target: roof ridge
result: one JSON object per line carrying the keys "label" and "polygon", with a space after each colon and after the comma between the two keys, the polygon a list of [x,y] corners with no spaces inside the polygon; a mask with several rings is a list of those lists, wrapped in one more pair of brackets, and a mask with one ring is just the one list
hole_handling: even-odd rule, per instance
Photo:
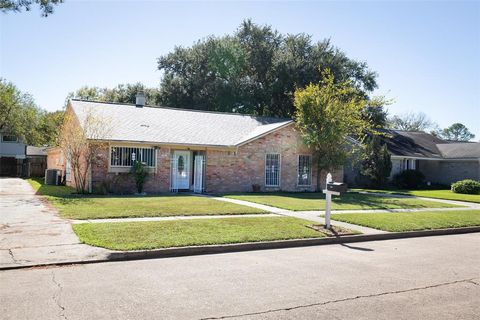
{"label": "roof ridge", "polygon": [[[278,117],[270,116],[261,116],[252,114],[248,114],[231,112],[226,112],[206,110],[193,109],[185,108],[171,107],[165,106],[145,105],[144,107],[155,109],[165,109],[178,111],[191,112],[208,113],[224,115],[229,115],[249,117],[254,118],[283,120],[284,121],[289,121],[294,120],[291,118]],[[129,103],[117,102],[113,102],[93,100],[89,100],[73,98],[69,100],[92,103],[115,105],[136,106],[135,104]]]}

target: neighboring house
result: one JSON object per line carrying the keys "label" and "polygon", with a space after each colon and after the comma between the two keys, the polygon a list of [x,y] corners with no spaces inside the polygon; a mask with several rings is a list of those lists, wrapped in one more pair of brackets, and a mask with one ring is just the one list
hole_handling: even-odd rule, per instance
{"label": "neighboring house", "polygon": [[[392,165],[391,178],[402,171],[410,169],[417,170],[424,174],[427,182],[448,185],[459,180],[468,179],[480,180],[480,143],[468,142],[454,142],[443,140],[430,134],[423,132],[415,132],[396,130],[386,130],[386,137],[383,138],[391,155]],[[345,180],[351,183],[358,178],[352,170],[346,170],[346,175]]]}
{"label": "neighboring house", "polygon": [[[145,185],[145,191],[150,193],[175,191],[216,192],[241,192],[252,191],[254,185],[262,191],[313,191],[316,187],[316,170],[313,162],[311,150],[305,146],[291,119],[285,119],[226,113],[212,112],[173,108],[143,106],[141,97],[136,104],[120,104],[70,100],[67,107],[67,113],[73,113],[82,124],[87,114],[92,113],[111,127],[109,134],[100,140],[109,144],[100,151],[89,175],[89,183],[92,190],[106,185],[112,192],[135,192],[134,178],[129,173],[134,160],[139,160],[145,163],[150,169],[151,174]],[[65,176],[68,185],[74,184],[68,163],[59,148],[50,148],[48,152],[48,168],[60,169]],[[343,178],[343,173],[341,168],[332,173],[337,180]],[[323,182],[325,173],[321,176]]]}
{"label": "neighboring house", "polygon": [[26,158],[26,145],[19,140],[17,136],[11,134],[5,133],[0,133],[0,176],[21,176],[24,169],[23,168],[24,161]]}

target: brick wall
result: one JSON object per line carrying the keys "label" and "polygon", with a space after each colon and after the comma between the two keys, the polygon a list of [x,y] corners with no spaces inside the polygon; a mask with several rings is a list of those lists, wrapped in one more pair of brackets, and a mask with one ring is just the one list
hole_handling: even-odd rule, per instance
{"label": "brick wall", "polygon": [[465,179],[471,179],[480,181],[480,162],[477,160],[473,161],[444,161],[440,162],[439,171],[434,181],[443,184],[449,184]]}
{"label": "brick wall", "polygon": [[65,160],[63,156],[60,148],[53,148],[47,150],[47,169],[56,169],[61,170],[65,170]]}
{"label": "brick wall", "polygon": [[[223,192],[247,192],[252,191],[252,184],[258,184],[262,191],[275,191],[279,190],[290,191],[314,191],[316,187],[316,174],[315,161],[312,162],[312,186],[297,186],[298,154],[311,154],[310,150],[304,145],[300,136],[293,126],[289,126],[280,130],[253,141],[240,147],[235,151],[221,151],[207,148],[206,155],[205,184],[206,192],[218,193]],[[92,189],[107,188],[110,192],[119,193],[132,193],[136,192],[134,178],[130,173],[116,173],[108,172],[109,149],[105,148],[98,153],[95,164],[92,168]],[[170,188],[170,160],[173,149],[160,146],[157,150],[157,170],[149,175],[144,188],[145,192],[150,193],[168,192]],[[265,153],[279,153],[281,156],[280,187],[265,187]],[[343,181],[343,168],[332,172],[335,181]],[[321,179],[324,188],[325,173],[323,173]]]}
{"label": "brick wall", "polygon": [[[298,154],[303,154],[308,155],[312,152],[304,145],[300,136],[293,126],[289,126],[260,138],[238,148],[237,152],[207,150],[207,155],[206,178],[206,192],[247,192],[252,191],[252,184],[258,184],[262,191],[275,191],[279,190],[290,191],[313,191],[316,187],[316,175],[315,160],[312,164],[312,183],[310,187],[302,186],[297,185]],[[280,187],[265,187],[265,155],[268,153],[279,153],[281,158],[280,183]],[[335,181],[342,181],[343,177],[343,170],[339,169],[332,173]],[[323,185],[325,178],[325,173],[323,173],[321,179]]]}
{"label": "brick wall", "polygon": [[[92,167],[92,187],[94,191],[105,187],[109,192],[118,193],[132,193],[136,192],[135,180],[132,174],[128,173],[118,173],[108,172],[109,148],[105,148],[98,152],[95,163]],[[170,189],[170,149],[162,147],[156,151],[157,161],[157,167],[155,171],[152,170],[148,176],[144,186],[144,192],[151,193],[168,192]]]}

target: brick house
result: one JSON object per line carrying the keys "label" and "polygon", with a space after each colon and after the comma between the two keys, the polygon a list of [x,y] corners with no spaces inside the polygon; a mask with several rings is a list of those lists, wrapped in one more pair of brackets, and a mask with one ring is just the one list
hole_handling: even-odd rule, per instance
{"label": "brick house", "polygon": [[[446,185],[465,179],[471,179],[480,181],[480,143],[472,142],[455,142],[444,140],[431,134],[419,131],[388,130],[383,140],[386,144],[391,156],[392,168],[390,178],[403,171],[410,169],[417,170],[423,173],[427,182]],[[361,179],[358,175],[358,171],[350,163],[345,166],[345,179],[347,183],[354,184]]]}
{"label": "brick house", "polygon": [[[90,112],[112,127],[108,134],[100,140],[106,145],[99,151],[89,174],[89,184],[92,191],[102,187],[116,193],[131,193],[135,191],[134,179],[130,171],[134,160],[140,160],[148,166],[150,173],[144,188],[147,193],[187,191],[215,193],[228,192],[251,192],[254,188],[260,191],[316,191],[316,170],[311,150],[304,144],[291,119],[202,111],[186,109],[145,106],[143,97],[137,97],[137,104],[125,104],[70,100],[66,112],[74,113],[80,125]],[[58,169],[62,171],[68,185],[74,185],[69,166],[59,148],[49,148],[48,153],[48,167]],[[343,177],[343,168],[332,171],[334,179],[341,181]],[[323,182],[326,173],[322,173]]]}

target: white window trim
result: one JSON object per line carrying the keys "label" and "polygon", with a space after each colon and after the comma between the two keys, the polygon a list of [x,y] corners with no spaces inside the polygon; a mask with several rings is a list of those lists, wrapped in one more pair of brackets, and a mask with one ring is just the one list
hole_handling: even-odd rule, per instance
{"label": "white window trim", "polygon": [[[297,161],[297,186],[300,187],[310,187],[312,186],[312,182],[313,160],[313,156],[310,154],[298,154]],[[308,184],[299,184],[298,181],[299,172],[300,156],[306,156],[310,157],[310,174],[309,172],[310,178],[310,183]]]}
{"label": "white window trim", "polygon": [[[275,153],[269,152],[265,154],[264,161],[264,181],[265,187],[280,187],[281,183],[281,154],[279,153]],[[278,155],[279,160],[278,169],[278,184],[276,185],[271,185],[267,184],[266,173],[267,172],[266,167],[267,159],[267,155]]]}
{"label": "white window trim", "polygon": [[402,161],[402,168],[404,171],[407,170],[416,170],[416,159],[408,158],[403,158]]}
{"label": "white window trim", "polygon": [[116,169],[114,168],[123,169],[129,169],[133,166],[113,165],[111,163],[112,148],[130,148],[149,149],[153,149],[154,166],[147,166],[147,168],[151,168],[155,169],[157,166],[157,150],[155,147],[151,146],[146,147],[144,146],[141,147],[139,146],[119,145],[111,145],[109,147],[108,164],[109,168]]}

